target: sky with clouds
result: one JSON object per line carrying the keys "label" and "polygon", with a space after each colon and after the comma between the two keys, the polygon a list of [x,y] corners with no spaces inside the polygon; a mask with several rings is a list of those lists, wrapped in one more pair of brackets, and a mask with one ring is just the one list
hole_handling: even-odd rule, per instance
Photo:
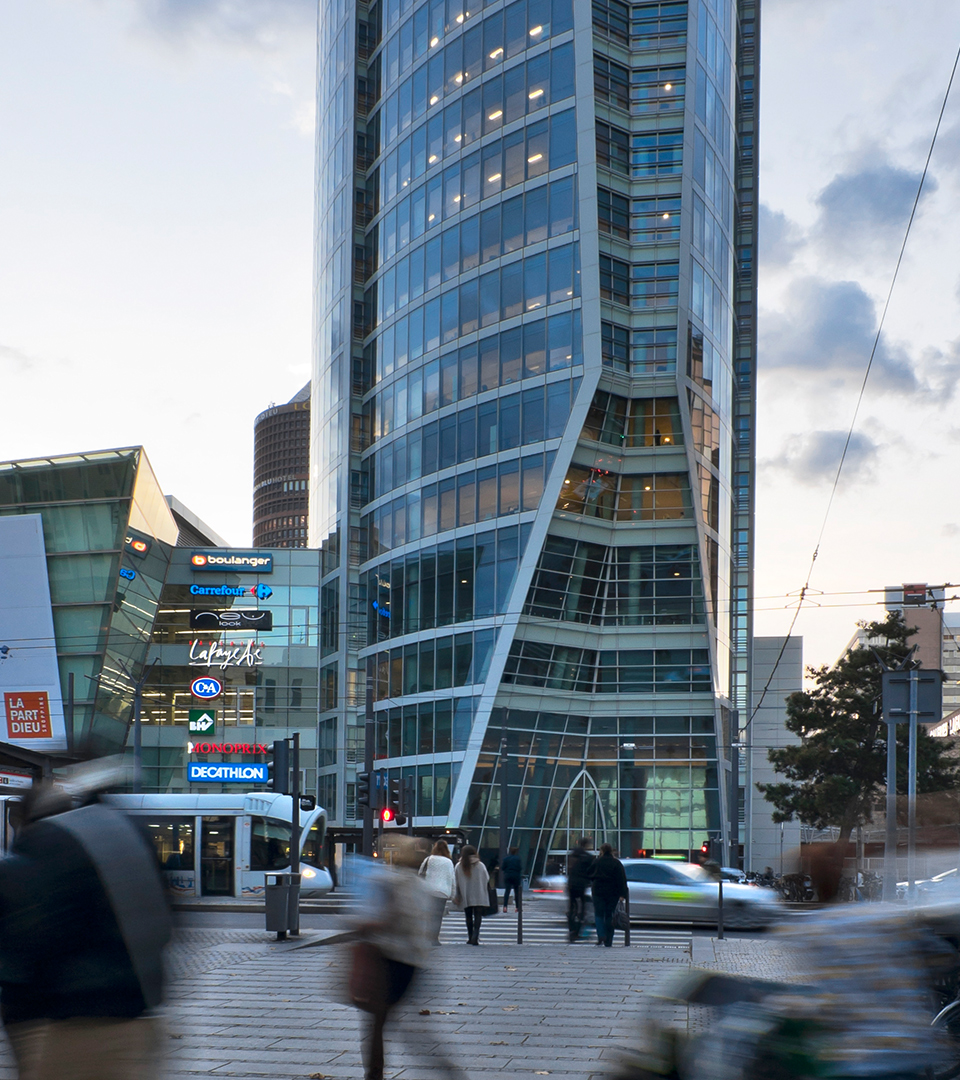
{"label": "sky with clouds", "polygon": [[[310,375],[314,39],[314,0],[0,0],[0,460],[143,443],[163,485],[235,544],[250,542],[252,420],[261,409],[291,397]],[[792,618],[789,599],[806,577],[960,36],[960,0],[764,0],[761,73],[760,358],[758,429],[757,633],[783,634]],[[960,365],[960,85],[951,97],[810,583],[825,594],[797,620],[808,663],[831,662],[859,619],[879,614],[873,589],[904,581],[960,582],[960,505],[954,501],[960,440],[957,383]]]}

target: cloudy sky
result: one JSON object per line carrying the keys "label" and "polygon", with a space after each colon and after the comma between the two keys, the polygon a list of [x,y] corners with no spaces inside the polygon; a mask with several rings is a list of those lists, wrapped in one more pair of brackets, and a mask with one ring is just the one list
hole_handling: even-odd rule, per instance
{"label": "cloudy sky", "polygon": [[[313,145],[314,3],[308,0],[0,0],[0,460],[143,442],[163,485],[236,544],[249,542],[252,422],[258,411],[295,393],[309,376]],[[784,633],[792,616],[787,597],[805,582],[849,423],[960,36],[960,0],[764,0],[761,161],[761,366],[758,451],[757,631]],[[823,595],[797,621],[809,663],[831,662],[860,618],[880,613],[871,590],[903,581],[960,582],[960,505],[955,496],[960,437],[957,384],[960,360],[960,92],[951,98],[811,582]]]}

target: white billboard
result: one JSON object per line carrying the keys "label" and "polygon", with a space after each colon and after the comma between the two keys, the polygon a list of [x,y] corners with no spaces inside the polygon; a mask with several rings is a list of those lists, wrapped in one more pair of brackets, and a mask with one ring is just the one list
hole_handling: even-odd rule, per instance
{"label": "white billboard", "polygon": [[37,515],[0,516],[0,741],[36,751],[65,750],[67,744],[41,517]]}

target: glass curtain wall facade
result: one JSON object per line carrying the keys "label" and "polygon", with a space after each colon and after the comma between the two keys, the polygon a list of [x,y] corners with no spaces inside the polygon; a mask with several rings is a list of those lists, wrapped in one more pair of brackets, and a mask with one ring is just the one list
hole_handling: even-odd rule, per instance
{"label": "glass curtain wall facade", "polygon": [[[747,623],[732,623],[731,604],[749,600],[752,496],[753,309],[751,185],[740,182],[747,166],[746,91],[738,74],[738,5],[732,0],[636,3],[562,0],[321,0],[319,26],[315,330],[310,513],[311,545],[323,548],[321,671],[346,766],[336,817],[354,823],[353,772],[360,757],[367,671],[377,719],[377,765],[417,780],[417,822],[463,826],[484,849],[496,850],[502,814],[530,872],[537,872],[582,834],[608,840],[623,853],[690,853],[710,835],[724,835],[731,705],[744,700]],[[500,750],[506,741],[508,805],[500,806]]]}
{"label": "glass curtain wall facade", "polygon": [[116,753],[126,744],[133,707],[133,688],[129,676],[138,677],[147,654],[172,549],[177,542],[178,528],[143,449],[138,447],[0,464],[0,514],[39,514],[42,519],[62,693],[67,702],[69,675],[74,675],[72,747],[79,752],[99,754]]}

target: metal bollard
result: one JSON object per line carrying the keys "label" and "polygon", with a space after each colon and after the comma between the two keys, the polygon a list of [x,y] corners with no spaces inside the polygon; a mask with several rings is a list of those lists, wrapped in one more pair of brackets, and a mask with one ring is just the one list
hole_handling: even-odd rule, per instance
{"label": "metal bollard", "polygon": [[517,945],[523,945],[523,915],[522,902],[517,905]]}
{"label": "metal bollard", "polygon": [[624,900],[626,919],[626,927],[624,931],[624,943],[625,947],[630,947],[631,943],[630,914],[630,905],[629,894]]}
{"label": "metal bollard", "polygon": [[723,902],[723,883],[722,878],[718,882],[718,927],[717,940],[724,940]]}

